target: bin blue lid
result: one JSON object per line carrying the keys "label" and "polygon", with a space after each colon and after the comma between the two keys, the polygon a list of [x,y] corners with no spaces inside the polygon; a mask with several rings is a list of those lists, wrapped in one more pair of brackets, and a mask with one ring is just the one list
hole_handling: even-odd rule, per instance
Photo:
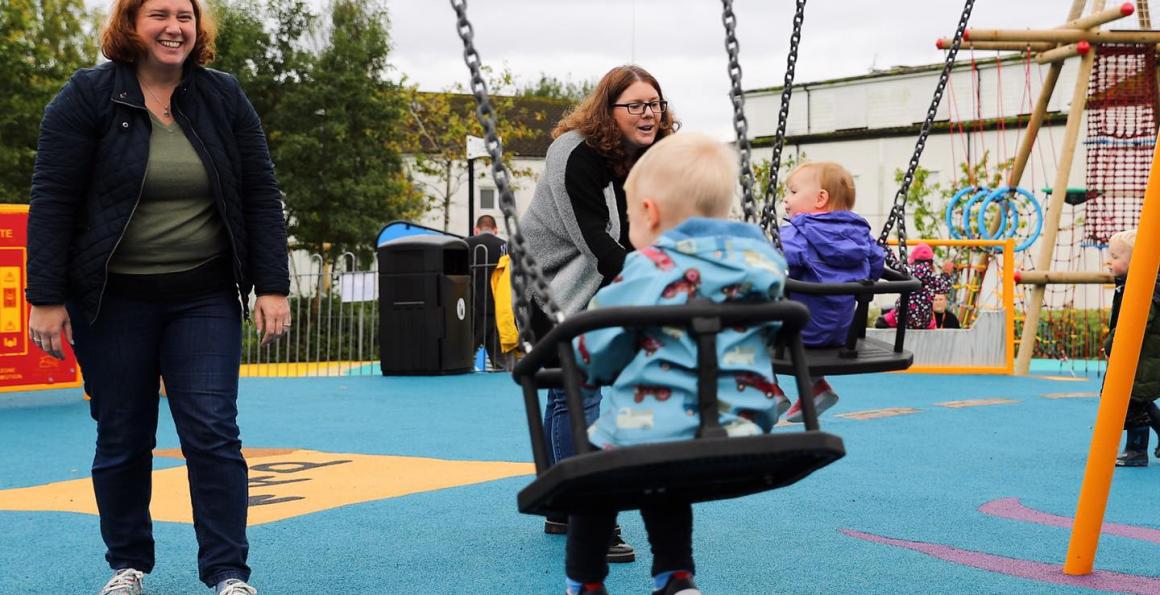
{"label": "bin blue lid", "polygon": [[462,239],[462,236],[446,232],[414,223],[405,221],[393,221],[383,227],[378,236],[376,243],[376,248],[390,241],[403,237],[427,235],[444,236]]}

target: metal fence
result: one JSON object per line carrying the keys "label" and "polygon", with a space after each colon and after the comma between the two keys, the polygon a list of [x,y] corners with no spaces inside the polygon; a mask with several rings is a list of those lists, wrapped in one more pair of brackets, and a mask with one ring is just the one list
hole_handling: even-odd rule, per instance
{"label": "metal fence", "polygon": [[260,345],[260,337],[252,321],[245,322],[243,331],[242,376],[334,376],[378,374],[379,340],[378,278],[377,265],[372,263],[369,269],[360,270],[355,254],[345,253],[334,263],[328,263],[319,254],[291,254],[289,262],[291,287],[290,303],[293,324],[288,335],[264,347]]}

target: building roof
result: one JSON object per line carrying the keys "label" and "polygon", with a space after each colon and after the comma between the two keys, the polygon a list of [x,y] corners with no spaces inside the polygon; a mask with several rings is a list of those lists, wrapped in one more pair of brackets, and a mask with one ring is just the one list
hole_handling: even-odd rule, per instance
{"label": "building roof", "polygon": [[[896,66],[884,69],[875,69],[865,74],[834,78],[793,84],[794,88],[810,86],[810,87],[842,84],[861,81],[910,75],[941,71],[946,64],[943,62],[913,66]],[[769,93],[780,93],[785,85],[750,89],[743,92],[746,94]],[[1017,62],[1026,59],[1023,53],[1003,53],[1000,57],[1001,62]],[[956,61],[954,68],[969,66],[969,62]],[[994,60],[979,63],[979,67],[985,67]]]}

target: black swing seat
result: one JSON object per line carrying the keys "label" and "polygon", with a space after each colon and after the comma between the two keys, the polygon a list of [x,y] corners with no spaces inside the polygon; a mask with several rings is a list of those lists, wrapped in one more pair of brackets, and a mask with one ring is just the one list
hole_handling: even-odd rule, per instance
{"label": "black swing seat", "polygon": [[[840,346],[817,348],[810,347],[805,349],[809,376],[857,374],[905,370],[913,364],[913,354],[903,348],[909,295],[921,289],[921,282],[904,273],[887,268],[880,280],[839,283],[811,283],[788,279],[785,292],[816,295],[854,295],[857,304],[846,342]],[[865,337],[870,300],[877,294],[901,294],[898,321],[894,344]],[[784,348],[775,353],[773,368],[778,373],[794,373],[796,363],[786,356]]]}
{"label": "black swing seat", "polygon": [[[840,437],[820,431],[812,400],[803,401],[805,431],[781,430],[768,435],[728,438],[718,423],[716,332],[725,327],[781,320],[776,343],[788,351],[792,360],[805,362],[799,334],[809,315],[805,307],[796,302],[714,304],[706,301],[679,306],[612,307],[578,313],[553,328],[515,368],[512,376],[523,388],[538,478],[518,493],[518,505],[520,512],[543,515],[592,510],[632,510],[656,502],[686,501],[691,503],[737,497],[788,486],[845,455],[844,445]],[[595,450],[587,441],[579,391],[581,375],[575,363],[571,342],[574,337],[599,327],[679,326],[687,328],[698,344],[698,406],[702,414],[696,439]],[[543,430],[538,388],[564,386],[574,435],[582,438],[575,445],[577,454],[547,468],[547,444]],[[799,392],[804,393],[808,383],[803,364],[795,375]],[[560,368],[544,368],[558,360]]]}

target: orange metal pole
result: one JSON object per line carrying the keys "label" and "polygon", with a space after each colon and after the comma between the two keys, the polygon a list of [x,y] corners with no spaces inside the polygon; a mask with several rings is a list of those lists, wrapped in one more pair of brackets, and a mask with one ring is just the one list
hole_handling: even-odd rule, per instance
{"label": "orange metal pole", "polygon": [[1005,345],[1006,349],[1005,360],[1006,374],[1014,374],[1015,352],[1015,317],[1014,296],[1015,288],[1014,277],[1015,269],[1014,258],[1015,246],[1013,238],[1007,238],[1004,245],[1003,262],[1003,302],[1005,314]]}
{"label": "orange metal pole", "polygon": [[1139,356],[1160,262],[1160,181],[1160,143],[1156,144],[1137,235],[1141,241],[1134,248],[1113,344],[1112,354],[1109,360],[1073,527],[1063,571],[1071,576],[1091,574],[1114,470],[1114,463]]}

